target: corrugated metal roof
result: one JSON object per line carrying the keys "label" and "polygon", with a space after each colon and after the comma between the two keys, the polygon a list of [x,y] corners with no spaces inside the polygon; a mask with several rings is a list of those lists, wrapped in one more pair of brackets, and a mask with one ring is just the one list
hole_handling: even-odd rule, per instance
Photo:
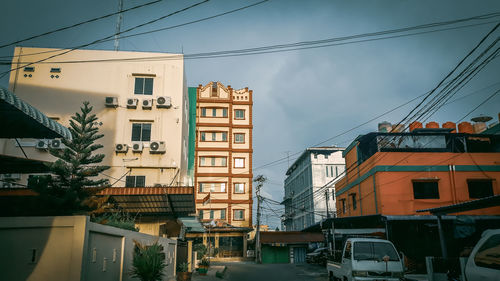
{"label": "corrugated metal roof", "polygon": [[2,120],[2,130],[0,133],[0,137],[7,138],[60,138],[70,139],[73,138],[69,129],[51,119],[34,107],[19,98],[13,93],[5,89],[0,87],[0,120]]}

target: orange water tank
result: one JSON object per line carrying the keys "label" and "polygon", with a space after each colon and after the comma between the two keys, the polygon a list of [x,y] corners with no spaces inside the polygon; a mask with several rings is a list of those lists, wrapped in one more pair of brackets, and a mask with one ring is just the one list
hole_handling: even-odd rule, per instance
{"label": "orange water tank", "polygon": [[423,128],[423,126],[421,122],[415,121],[411,123],[410,122],[409,128],[410,132],[416,129]]}
{"label": "orange water tank", "polygon": [[426,128],[439,128],[439,123],[432,121],[433,122],[429,122],[426,124]]}
{"label": "orange water tank", "polygon": [[454,130],[450,132],[452,133],[456,133],[457,132],[456,129],[456,123],[452,122],[447,122],[442,124],[442,128],[443,128],[453,129]]}
{"label": "orange water tank", "polygon": [[462,122],[458,124],[458,131],[461,133],[466,133],[470,134],[474,133],[474,130],[472,124],[468,122]]}

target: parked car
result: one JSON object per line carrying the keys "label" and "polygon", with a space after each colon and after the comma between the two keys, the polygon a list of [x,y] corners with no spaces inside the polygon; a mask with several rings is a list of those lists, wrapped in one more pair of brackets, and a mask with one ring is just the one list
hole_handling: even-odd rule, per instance
{"label": "parked car", "polygon": [[473,249],[467,261],[465,269],[466,281],[496,281],[500,280],[500,228],[495,230],[487,230],[483,233],[481,238]]}
{"label": "parked car", "polygon": [[393,244],[389,241],[380,239],[364,238],[349,238],[345,243],[342,253],[338,255],[334,255],[332,260],[327,260],[327,269],[330,280],[347,281],[369,281],[374,280],[399,281],[404,279],[404,271],[403,264]]}
{"label": "parked car", "polygon": [[321,247],[323,248],[318,248],[313,251],[313,252],[306,254],[306,262],[309,263],[317,263],[325,265],[328,253],[328,248],[326,247]]}

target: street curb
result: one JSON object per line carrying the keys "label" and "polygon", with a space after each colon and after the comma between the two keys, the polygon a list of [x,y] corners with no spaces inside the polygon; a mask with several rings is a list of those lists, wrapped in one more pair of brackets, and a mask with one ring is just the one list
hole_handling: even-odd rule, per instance
{"label": "street curb", "polygon": [[223,279],[225,274],[227,270],[227,266],[224,266],[223,270],[219,271],[218,270],[215,275],[218,279],[219,278]]}

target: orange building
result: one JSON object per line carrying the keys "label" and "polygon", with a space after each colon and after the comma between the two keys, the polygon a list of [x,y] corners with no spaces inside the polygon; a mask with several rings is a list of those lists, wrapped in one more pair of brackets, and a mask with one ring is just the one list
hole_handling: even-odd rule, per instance
{"label": "orange building", "polygon": [[[500,135],[452,133],[450,129],[437,129],[418,129],[408,133],[387,133],[377,132],[359,136],[343,153],[346,163],[346,176],[337,183],[337,217],[345,217],[380,214],[385,215],[417,215],[416,211],[459,203],[500,194]],[[500,206],[461,213],[472,215],[500,215]],[[425,215],[430,213],[418,213],[420,215]]]}

